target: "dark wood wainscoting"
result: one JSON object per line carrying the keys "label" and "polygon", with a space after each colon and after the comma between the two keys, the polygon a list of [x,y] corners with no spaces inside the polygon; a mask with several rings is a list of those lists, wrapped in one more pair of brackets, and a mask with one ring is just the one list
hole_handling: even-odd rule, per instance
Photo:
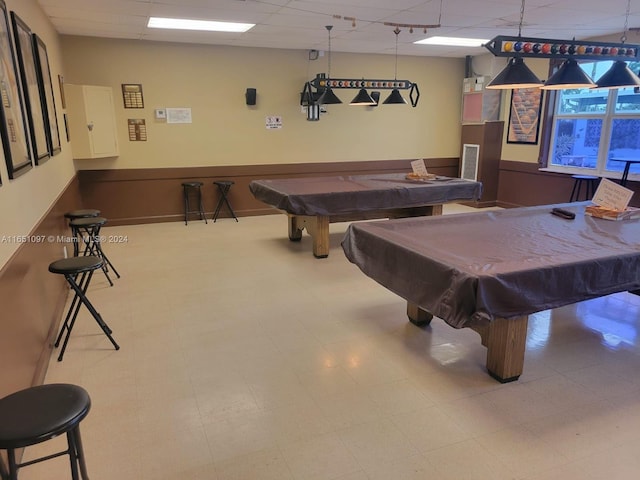
{"label": "dark wood wainscoting", "polygon": [[[238,217],[277,213],[274,209],[254,198],[247,187],[252,180],[276,178],[405,172],[411,172],[410,159],[398,160],[351,162],[249,165],[243,166],[220,166],[150,169],[88,170],[79,171],[78,175],[83,204],[87,208],[100,209],[111,225],[140,224],[183,220],[182,182],[195,180],[204,182],[202,189],[204,209],[209,219],[212,215],[220,195],[212,182],[216,180],[230,180],[235,182],[228,195],[229,200]],[[441,175],[458,177],[459,158],[434,158],[424,160],[429,171]],[[231,217],[224,206],[218,218]]]}
{"label": "dark wood wainscoting", "polygon": [[[51,262],[64,257],[64,237],[69,237],[69,230],[63,214],[67,211],[82,207],[78,181],[74,178],[29,235],[35,241],[21,242],[19,248],[0,271],[0,354],[0,397],[26,387],[43,383],[51,350],[67,297],[68,289],[63,278],[48,272],[48,266]],[[20,232],[3,232],[3,235],[16,235]]]}
{"label": "dark wood wainscoting", "polygon": [[[572,176],[568,174],[540,171],[538,164],[505,160],[500,161],[500,167],[497,205],[507,208],[569,202],[574,182]],[[636,195],[640,190],[640,185],[636,182],[628,182],[626,186],[636,192],[630,203],[634,206],[640,206],[640,195]]]}

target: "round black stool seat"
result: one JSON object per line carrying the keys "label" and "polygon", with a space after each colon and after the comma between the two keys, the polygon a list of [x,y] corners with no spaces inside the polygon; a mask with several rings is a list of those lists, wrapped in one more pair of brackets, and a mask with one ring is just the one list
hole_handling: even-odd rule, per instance
{"label": "round black stool seat", "polygon": [[64,217],[68,219],[80,218],[91,217],[96,217],[100,215],[101,211],[96,209],[80,209],[64,213]]}
{"label": "round black stool seat", "polygon": [[70,222],[70,226],[78,228],[84,228],[102,226],[107,223],[107,219],[103,217],[95,216],[97,217],[83,217],[72,219]]}
{"label": "round black stool seat", "polygon": [[49,266],[49,272],[59,274],[76,274],[86,272],[100,268],[103,266],[103,261],[100,257],[92,255],[86,255],[88,256],[71,257],[62,259],[52,262]]}
{"label": "round black stool seat", "polygon": [[0,449],[14,449],[36,444],[51,439],[76,427],[87,415],[91,406],[91,400],[86,390],[79,386],[68,384],[47,384],[22,390],[0,399]]}
{"label": "round black stool seat", "polygon": [[235,184],[235,182],[233,181],[215,181],[213,182],[215,185],[226,186],[230,186]]}

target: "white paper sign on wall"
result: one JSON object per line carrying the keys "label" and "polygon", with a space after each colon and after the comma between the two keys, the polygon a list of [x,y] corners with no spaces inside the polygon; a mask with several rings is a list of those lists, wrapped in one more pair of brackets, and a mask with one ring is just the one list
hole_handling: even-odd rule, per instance
{"label": "white paper sign on wall", "polygon": [[266,116],[266,120],[265,125],[266,125],[266,129],[281,129],[282,127],[282,117],[278,115],[273,115],[269,116]]}

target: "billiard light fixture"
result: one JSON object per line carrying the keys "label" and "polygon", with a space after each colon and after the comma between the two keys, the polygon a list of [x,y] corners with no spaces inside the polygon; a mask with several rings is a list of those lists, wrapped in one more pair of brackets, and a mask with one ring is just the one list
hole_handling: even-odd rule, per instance
{"label": "billiard light fixture", "polygon": [[360,89],[349,105],[378,106],[379,92],[372,92],[376,94],[375,100],[366,89],[374,89],[381,90],[386,89],[391,90],[389,97],[382,103],[387,104],[406,104],[407,102],[401,95],[400,90],[409,90],[409,98],[412,106],[416,108],[420,94],[417,84],[410,81],[397,79],[397,44],[400,31],[397,25],[394,31],[396,35],[396,64],[394,80],[381,79],[347,78],[331,78],[331,32],[332,26],[326,26],[329,40],[328,61],[328,73],[318,73],[314,79],[306,82],[300,95],[300,105],[305,107],[308,121],[317,121],[320,117],[320,105],[343,103],[334,93],[333,89]]}
{"label": "billiard light fixture", "polygon": [[[505,89],[538,87],[548,90],[587,88],[620,88],[640,86],[640,78],[628,68],[626,61],[638,61],[639,45],[625,44],[631,0],[628,1],[624,31],[620,43],[533,38],[521,36],[525,0],[522,0],[518,37],[497,36],[484,45],[495,57],[510,57],[508,65],[485,87],[491,89]],[[551,58],[565,60],[555,73],[545,82],[540,81],[524,63],[524,58]],[[588,60],[595,61],[614,60],[614,65],[595,83],[580,67],[576,60]]]}

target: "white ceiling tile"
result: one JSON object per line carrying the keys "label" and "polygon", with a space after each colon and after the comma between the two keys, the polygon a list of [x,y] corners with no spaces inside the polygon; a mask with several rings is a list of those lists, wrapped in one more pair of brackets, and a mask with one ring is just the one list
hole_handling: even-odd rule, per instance
{"label": "white ceiling tile", "polygon": [[[399,55],[442,56],[463,57],[487,52],[483,49],[413,45],[414,41],[436,34],[490,39],[498,35],[518,35],[521,2],[513,0],[366,0],[54,0],[38,0],[59,33],[66,34],[122,38],[141,38],[154,40],[294,49],[327,49],[328,35],[325,26],[332,25],[332,47],[335,51],[394,54],[395,40],[392,26],[384,24],[441,25],[437,28],[430,28],[426,35],[417,27],[412,34],[404,25],[398,39]],[[526,0],[522,34],[529,37],[561,39],[620,36],[624,26],[627,0]],[[149,15],[222,20],[256,23],[256,27],[243,34],[218,34],[147,29],[146,22]],[[640,2],[634,2],[629,17],[629,27],[640,27]],[[627,43],[640,42],[640,35],[632,31],[628,33]],[[343,17],[355,17],[355,27]]]}

